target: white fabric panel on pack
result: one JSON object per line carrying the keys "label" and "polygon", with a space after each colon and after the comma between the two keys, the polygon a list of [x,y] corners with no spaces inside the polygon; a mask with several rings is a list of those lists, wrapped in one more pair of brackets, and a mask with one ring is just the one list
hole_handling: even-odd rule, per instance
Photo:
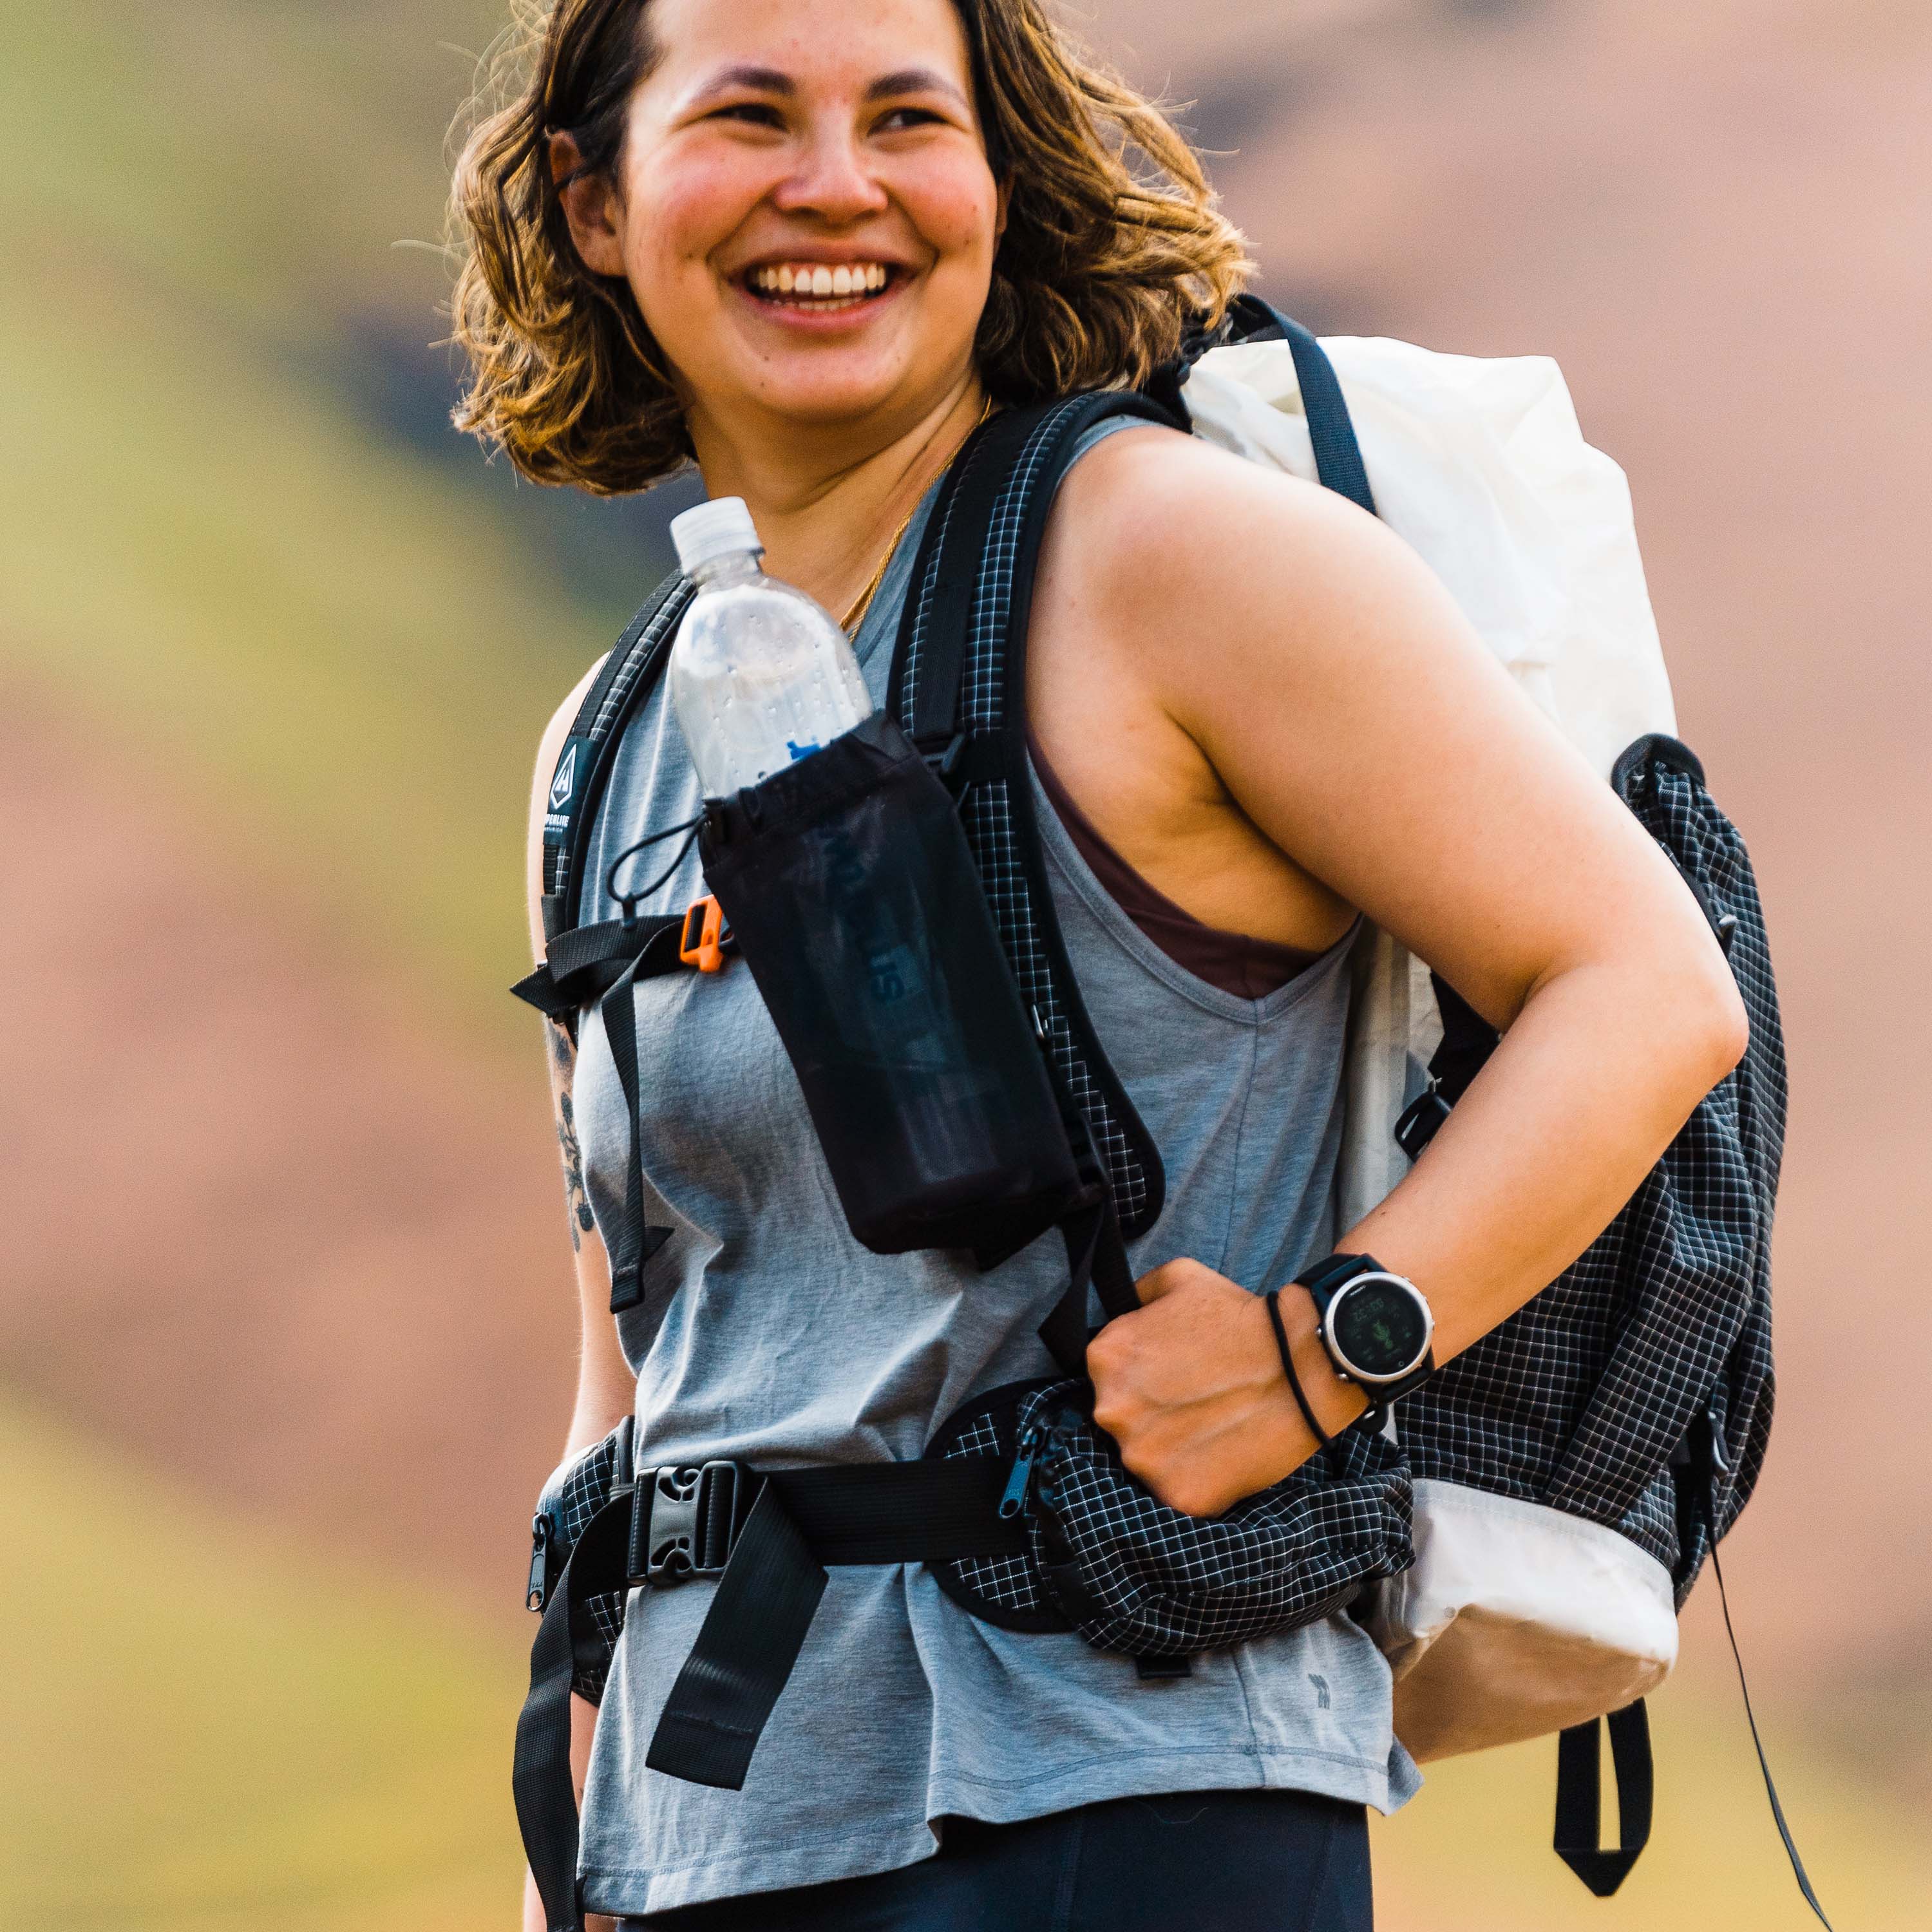
{"label": "white fabric panel on pack", "polygon": [[1444,1481],[1419,1478],[1414,1485],[1414,1565],[1381,1586],[1370,1628],[1395,1672],[1396,1733],[1419,1762],[1544,1735],[1622,1707],[1662,1682],[1677,1658],[1678,1632],[1670,1572],[1618,1531],[1543,1505]]}
{"label": "white fabric panel on pack", "polygon": [[[1562,371],[1548,357],[1482,358],[1439,353],[1388,338],[1324,338],[1349,407],[1379,514],[1436,571],[1491,650],[1603,778],[1625,746],[1648,732],[1676,733],[1674,707],[1636,538],[1628,483],[1618,464],[1583,440]],[[1316,481],[1316,469],[1290,348],[1278,340],[1210,350],[1192,371],[1183,392],[1198,435],[1237,454]]]}

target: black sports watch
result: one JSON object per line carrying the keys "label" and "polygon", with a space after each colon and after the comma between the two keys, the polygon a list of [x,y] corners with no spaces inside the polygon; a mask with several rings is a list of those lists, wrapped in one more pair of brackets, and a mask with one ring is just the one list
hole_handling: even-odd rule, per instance
{"label": "black sports watch", "polygon": [[1364,1255],[1336,1253],[1315,1264],[1296,1277],[1297,1283],[1307,1288],[1317,1307],[1320,1338],[1338,1378],[1361,1387],[1370,1399],[1376,1426],[1379,1427],[1390,1405],[1421,1384],[1433,1372],[1432,1312],[1425,1298],[1413,1283]]}

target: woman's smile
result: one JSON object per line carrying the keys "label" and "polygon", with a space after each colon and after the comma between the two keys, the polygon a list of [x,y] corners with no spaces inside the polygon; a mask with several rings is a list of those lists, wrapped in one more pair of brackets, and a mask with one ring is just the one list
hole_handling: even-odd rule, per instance
{"label": "woman's smile", "polygon": [[801,256],[758,264],[729,279],[763,315],[784,326],[838,322],[849,324],[868,320],[909,283],[912,272],[900,264],[865,256],[833,260]]}

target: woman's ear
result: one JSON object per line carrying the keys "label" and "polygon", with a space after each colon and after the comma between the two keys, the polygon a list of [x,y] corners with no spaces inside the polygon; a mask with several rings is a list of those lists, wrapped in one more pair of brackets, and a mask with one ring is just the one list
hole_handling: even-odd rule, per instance
{"label": "woman's ear", "polygon": [[621,208],[614,187],[603,172],[585,171],[580,149],[572,135],[561,131],[550,136],[548,160],[574,246],[586,268],[595,274],[616,277],[625,272],[619,217]]}

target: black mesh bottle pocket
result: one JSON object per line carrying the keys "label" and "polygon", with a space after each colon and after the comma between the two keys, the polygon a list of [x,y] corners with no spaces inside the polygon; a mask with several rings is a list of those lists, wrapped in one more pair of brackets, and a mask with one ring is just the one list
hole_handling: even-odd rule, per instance
{"label": "black mesh bottle pocket", "polygon": [[883,712],[758,784],[708,806],[699,842],[706,873],[790,1058],[854,1236],[878,1253],[944,1247],[971,1248],[986,1266],[1018,1250],[1086,1198],[1041,1051],[1006,964],[950,796],[894,722]]}

